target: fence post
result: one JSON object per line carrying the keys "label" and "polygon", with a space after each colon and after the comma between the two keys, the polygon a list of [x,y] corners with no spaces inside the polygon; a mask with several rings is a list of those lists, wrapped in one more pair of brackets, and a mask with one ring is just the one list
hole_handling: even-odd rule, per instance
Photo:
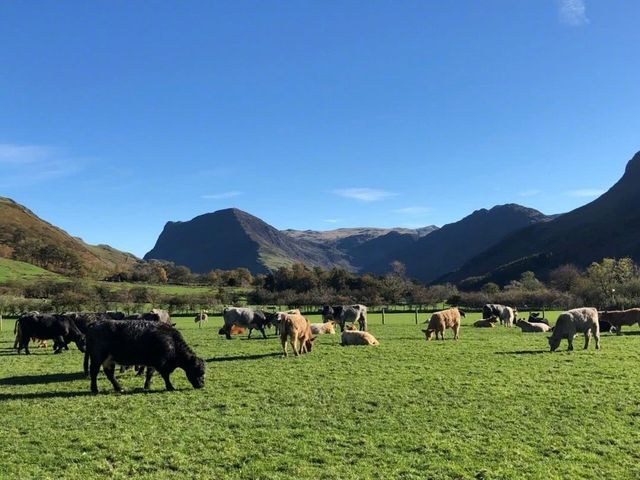
{"label": "fence post", "polygon": [[4,331],[3,330],[3,318],[1,313],[0,315],[0,332]]}
{"label": "fence post", "polygon": [[416,308],[414,314],[415,312],[415,324],[418,325],[418,308]]}
{"label": "fence post", "polygon": [[385,325],[385,308],[382,308],[381,312],[382,314],[382,325]]}

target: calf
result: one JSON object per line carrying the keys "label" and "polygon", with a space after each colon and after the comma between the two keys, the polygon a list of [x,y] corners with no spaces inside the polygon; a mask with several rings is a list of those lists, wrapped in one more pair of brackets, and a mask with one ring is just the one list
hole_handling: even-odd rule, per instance
{"label": "calf", "polygon": [[279,313],[280,333],[280,338],[284,357],[288,356],[287,349],[287,340],[288,340],[296,356],[305,353],[311,352],[315,337],[312,337],[311,328],[309,322],[300,314]]}
{"label": "calf", "polygon": [[68,349],[68,343],[73,341],[81,352],[85,352],[85,336],[78,328],[72,319],[67,318],[63,315],[51,314],[25,314],[16,321],[19,325],[15,328],[20,331],[20,340],[18,346],[18,355],[23,348],[28,356],[30,353],[28,345],[31,338],[36,338],[44,340],[50,339],[54,340],[54,353],[60,353],[63,348]]}
{"label": "calf", "polygon": [[205,375],[205,362],[196,356],[177,329],[164,323],[135,320],[125,322],[106,320],[97,322],[90,326],[87,333],[87,350],[90,360],[91,393],[98,394],[97,377],[101,366],[116,392],[123,390],[114,375],[115,364],[130,365],[142,365],[147,367],[144,389],[149,389],[153,373],[156,369],[164,380],[166,389],[171,392],[174,388],[170,381],[170,374],[177,368],[183,369],[193,387],[197,389],[204,387]]}

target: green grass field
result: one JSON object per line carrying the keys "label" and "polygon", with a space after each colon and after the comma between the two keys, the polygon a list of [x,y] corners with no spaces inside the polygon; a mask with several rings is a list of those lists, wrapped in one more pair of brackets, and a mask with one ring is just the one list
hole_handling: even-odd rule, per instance
{"label": "green grass field", "polygon": [[4,258],[0,258],[0,284],[4,283],[11,280],[20,280],[29,281],[41,279],[63,279],[64,277],[28,263],[8,259]]}
{"label": "green grass field", "polygon": [[603,335],[602,350],[566,352],[566,341],[559,352],[549,354],[545,334],[522,334],[518,328],[475,329],[469,326],[479,315],[467,318],[459,339],[427,343],[411,315],[389,315],[383,327],[379,315],[370,315],[370,330],[381,342],[380,347],[339,347],[339,336],[322,336],[309,356],[281,358],[279,342],[272,335],[268,340],[236,338],[228,342],[218,335],[219,317],[200,330],[190,319],[178,319],[178,326],[197,353],[207,361],[207,384],[204,390],[193,390],[180,369],[171,376],[178,392],[164,392],[162,379],[156,377],[150,393],[142,392],[143,379],[130,371],[119,376],[126,393],[116,395],[102,373],[99,378],[100,395],[89,395],[89,382],[80,375],[82,356],[75,348],[58,356],[41,350],[28,357],[11,353],[12,322],[6,322],[0,345],[0,436],[4,446],[0,461],[0,478],[51,478],[364,479],[369,478],[396,479],[523,479],[640,478],[640,383],[637,369],[640,358],[640,333],[635,326],[621,336]]}

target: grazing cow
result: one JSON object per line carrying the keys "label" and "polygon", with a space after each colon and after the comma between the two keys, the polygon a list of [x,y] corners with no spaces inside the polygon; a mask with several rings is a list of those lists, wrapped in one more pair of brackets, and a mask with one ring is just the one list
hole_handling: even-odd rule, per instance
{"label": "grazing cow", "polygon": [[498,322],[498,317],[494,316],[493,316],[489,318],[476,321],[473,325],[477,328],[494,328]]}
{"label": "grazing cow", "polygon": [[106,320],[92,324],[87,333],[87,350],[90,359],[91,393],[98,394],[97,377],[101,366],[116,392],[123,390],[114,376],[115,364],[130,365],[143,365],[147,367],[144,389],[149,389],[153,373],[156,369],[165,381],[165,386],[168,391],[175,390],[170,381],[170,374],[177,368],[183,369],[193,387],[197,389],[204,387],[205,375],[205,362],[196,356],[177,329],[162,322],[154,322],[135,320],[126,322]]}
{"label": "grazing cow", "polygon": [[202,311],[195,316],[194,321],[194,322],[199,324],[199,327],[202,327],[202,324],[208,321],[208,315],[206,311]]}
{"label": "grazing cow", "polygon": [[265,340],[267,337],[264,329],[268,324],[267,319],[264,313],[260,311],[255,311],[249,308],[230,307],[223,310],[224,326],[220,331],[225,335],[227,339],[231,339],[231,335],[230,332],[233,325],[249,329],[248,339],[252,337],[251,336],[253,329],[259,330],[262,334]]}
{"label": "grazing cow", "polygon": [[617,336],[622,334],[621,330],[622,326],[631,326],[637,323],[640,327],[640,308],[632,308],[632,309],[617,311],[609,311],[599,312],[599,318],[609,323],[616,331]]}
{"label": "grazing cow", "polygon": [[534,333],[547,332],[551,330],[548,324],[537,322],[530,322],[523,319],[519,319],[516,323],[517,326],[520,327],[523,333]]}
{"label": "grazing cow", "polygon": [[63,348],[67,348],[68,343],[72,341],[76,344],[79,350],[85,352],[85,336],[78,328],[72,319],[67,318],[63,315],[51,314],[24,314],[16,322],[20,324],[15,328],[20,331],[20,341],[18,345],[18,355],[23,348],[26,355],[30,354],[28,345],[31,338],[36,338],[44,340],[49,339],[54,340],[54,353],[60,353]]}
{"label": "grazing cow", "polygon": [[336,333],[335,328],[335,321],[331,321],[323,323],[310,323],[311,328],[311,332],[316,335],[329,334],[333,335]]}
{"label": "grazing cow", "polygon": [[461,320],[461,317],[465,317],[465,312],[457,308],[451,308],[433,314],[428,322],[428,326],[427,329],[422,330],[425,334],[426,340],[428,341],[432,339],[434,332],[437,340],[440,333],[440,339],[444,340],[444,333],[446,328],[451,328],[454,333],[454,339],[458,340]]}
{"label": "grazing cow", "polygon": [[558,347],[562,339],[567,339],[568,343],[568,350],[573,351],[573,339],[577,333],[584,333],[585,341],[584,349],[588,348],[590,337],[594,335],[595,339],[596,349],[600,349],[600,334],[598,318],[598,311],[594,308],[579,308],[564,312],[559,316],[554,328],[552,335],[548,339],[551,352],[555,351]]}
{"label": "grazing cow", "polygon": [[347,322],[351,323],[358,322],[359,330],[366,331],[367,329],[367,307],[361,304],[349,305],[334,306],[324,305],[322,313],[324,322],[334,320],[340,327],[341,331],[345,331],[345,325]]}
{"label": "grazing cow", "polygon": [[517,309],[498,304],[487,304],[483,306],[483,319],[489,318],[495,315],[500,319],[500,324],[509,327],[513,327],[517,314]]}
{"label": "grazing cow", "polygon": [[280,333],[280,338],[284,357],[288,356],[287,349],[287,340],[288,340],[296,356],[305,353],[311,352],[315,337],[312,336],[310,324],[301,314],[279,313]]}
{"label": "grazing cow", "polygon": [[358,331],[346,330],[341,333],[341,346],[378,346],[379,344],[378,340],[374,336],[368,332]]}

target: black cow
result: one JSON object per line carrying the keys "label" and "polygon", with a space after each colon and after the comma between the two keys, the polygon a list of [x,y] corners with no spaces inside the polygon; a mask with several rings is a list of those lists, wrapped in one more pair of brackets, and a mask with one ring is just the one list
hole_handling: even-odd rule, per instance
{"label": "black cow", "polygon": [[23,348],[28,356],[30,353],[28,346],[31,337],[45,340],[50,339],[54,340],[54,353],[60,353],[63,349],[68,349],[68,343],[72,341],[76,344],[79,350],[85,352],[85,336],[75,323],[73,319],[64,315],[52,314],[33,314],[22,315],[17,321],[21,336],[18,348],[18,355]]}
{"label": "black cow", "polygon": [[154,369],[163,377],[167,391],[175,390],[170,381],[170,374],[177,368],[183,369],[194,388],[204,387],[205,371],[205,362],[197,357],[187,344],[178,330],[164,323],[137,320],[121,321],[106,320],[97,322],[90,326],[87,333],[87,351],[90,361],[91,392],[97,394],[97,376],[101,366],[117,393],[122,390],[114,376],[115,364],[128,365],[143,365],[148,367],[144,386],[145,390],[149,389]]}

